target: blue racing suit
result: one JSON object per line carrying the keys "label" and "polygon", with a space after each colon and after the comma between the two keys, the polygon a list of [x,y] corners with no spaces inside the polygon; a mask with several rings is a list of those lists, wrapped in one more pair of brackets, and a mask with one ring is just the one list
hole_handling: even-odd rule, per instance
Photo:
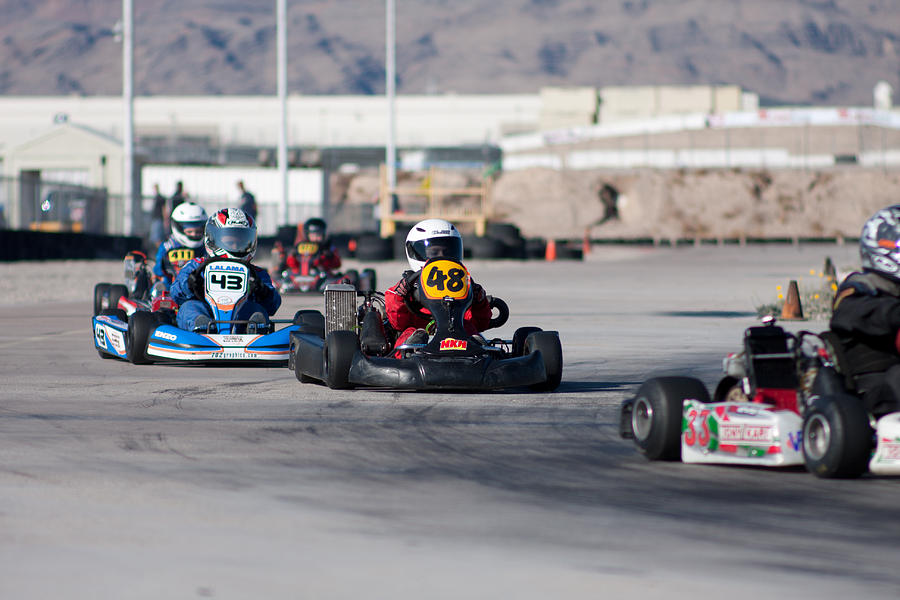
{"label": "blue racing suit", "polygon": [[[197,317],[202,316],[212,318],[211,310],[206,301],[196,298],[188,283],[191,273],[203,266],[205,258],[196,258],[185,265],[181,268],[171,286],[170,292],[173,299],[179,306],[177,317],[177,326],[182,329],[193,330]],[[235,320],[244,320],[249,318],[253,313],[258,312],[273,316],[281,304],[282,300],[267,271],[260,267],[250,264],[249,269],[259,280],[264,290],[252,292],[249,298],[238,310],[234,316]]]}
{"label": "blue racing suit", "polygon": [[160,278],[168,289],[169,289],[179,270],[195,258],[202,258],[206,256],[206,250],[202,244],[197,248],[189,248],[184,246],[172,237],[170,237],[158,246],[152,273]]}

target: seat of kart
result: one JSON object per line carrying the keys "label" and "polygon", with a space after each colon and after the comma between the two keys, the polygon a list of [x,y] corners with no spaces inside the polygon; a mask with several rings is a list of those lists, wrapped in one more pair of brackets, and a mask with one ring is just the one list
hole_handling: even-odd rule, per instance
{"label": "seat of kart", "polygon": [[745,333],[744,343],[746,355],[749,359],[747,363],[749,377],[754,389],[764,388],[769,389],[785,389],[796,390],[799,384],[794,355],[788,344],[790,336],[781,327],[772,325],[749,327]]}

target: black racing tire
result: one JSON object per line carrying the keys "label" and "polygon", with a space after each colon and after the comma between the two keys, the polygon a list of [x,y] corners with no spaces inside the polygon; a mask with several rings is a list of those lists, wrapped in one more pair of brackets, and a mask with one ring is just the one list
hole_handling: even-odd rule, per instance
{"label": "black racing tire", "polygon": [[108,308],[113,309],[118,308],[118,304],[119,298],[123,297],[128,298],[128,290],[126,286],[122,284],[112,284],[109,286],[108,295],[109,301]]}
{"label": "black racing tire", "polygon": [[527,326],[518,328],[514,333],[512,341],[512,346],[511,350],[514,357],[524,356],[524,346],[526,338],[532,333],[542,331],[542,329],[538,327]]}
{"label": "black racing tire", "polygon": [[694,399],[707,404],[710,400],[708,391],[702,382],[693,377],[653,377],[640,386],[632,404],[631,425],[635,443],[639,451],[649,460],[681,460],[681,441],[683,401],[687,399]]}
{"label": "black racing tire", "polygon": [[489,322],[488,328],[498,328],[504,325],[508,321],[509,315],[509,308],[505,301],[500,298],[495,297],[491,297],[490,302],[491,310],[495,309],[499,312],[496,317],[492,316]]}
{"label": "black racing tire", "polygon": [[108,296],[110,284],[108,283],[97,283],[94,288],[93,316],[99,315],[104,308],[103,304],[104,302],[104,298]]}
{"label": "black racing tire", "polygon": [[[292,355],[291,360],[296,379],[301,383],[316,383],[318,380],[303,373],[301,368],[298,354],[300,346],[299,344],[291,348]],[[299,311],[300,313],[305,311]]]}
{"label": "black racing tire", "polygon": [[128,319],[128,329],[126,335],[126,344],[128,359],[134,364],[149,364],[151,361],[146,353],[147,346],[150,336],[158,325],[157,319],[151,312],[145,311],[135,311]]}
{"label": "black racing tire", "polygon": [[506,253],[506,249],[502,241],[491,237],[472,237],[466,241],[465,245],[471,250],[471,257],[474,259],[495,259],[504,258]]}
{"label": "black racing tire", "polygon": [[[102,315],[116,317],[124,322],[128,321],[127,313],[121,309],[102,309],[99,314]],[[101,359],[113,359],[118,357],[103,351],[98,348],[97,351]]]}
{"label": "black racing tire", "polygon": [[851,395],[837,394],[821,396],[816,399],[804,414],[803,429],[803,450],[805,465],[808,471],[821,478],[857,478],[867,471],[872,449],[873,433],[866,410],[859,399]]}
{"label": "black racing tire", "polygon": [[526,239],[525,248],[525,254],[527,259],[538,259],[542,260],[545,259],[546,253],[546,240],[539,238]]}
{"label": "black racing tire", "polygon": [[557,242],[557,247],[556,258],[560,260],[583,260],[584,257],[582,248]]}
{"label": "black racing tire", "polygon": [[353,358],[358,349],[358,341],[357,336],[353,331],[339,330],[330,332],[325,340],[324,353],[324,368],[325,382],[331,389],[348,389],[353,387],[349,380],[349,373]]}
{"label": "black racing tire", "polygon": [[355,289],[359,290],[360,278],[359,272],[355,269],[349,269],[344,272],[343,276],[347,281],[351,286],[352,284]]}
{"label": "black racing tire", "polygon": [[486,226],[486,236],[497,239],[507,245],[517,245],[522,238],[519,228],[515,225],[511,223],[488,223]]}
{"label": "black racing tire", "polygon": [[375,270],[371,268],[364,268],[360,274],[359,290],[365,292],[373,292],[377,290],[377,276]]}
{"label": "black racing tire", "polygon": [[304,309],[296,312],[293,319],[293,324],[299,326],[298,333],[312,334],[324,339],[325,335],[325,317],[320,311],[311,309]]}
{"label": "black racing tire", "polygon": [[526,337],[523,349],[523,355],[529,355],[540,350],[543,361],[547,378],[542,382],[533,384],[529,387],[535,391],[545,392],[554,390],[560,385],[563,367],[563,359],[561,343],[556,332],[538,331],[530,334]]}
{"label": "black racing tire", "polygon": [[357,242],[356,258],[361,261],[376,261],[391,260],[394,254],[393,247],[393,240],[389,238],[382,238],[377,235],[366,235],[360,237]]}

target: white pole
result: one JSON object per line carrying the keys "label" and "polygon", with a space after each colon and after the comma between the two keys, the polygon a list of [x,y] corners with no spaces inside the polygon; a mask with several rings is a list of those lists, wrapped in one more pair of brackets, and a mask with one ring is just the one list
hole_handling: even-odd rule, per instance
{"label": "white pole", "polygon": [[388,116],[386,154],[385,160],[386,164],[388,188],[392,193],[396,185],[395,158],[396,154],[395,147],[395,108],[394,104],[395,96],[395,0],[386,0],[386,95]]}
{"label": "white pole", "polygon": [[280,123],[278,141],[277,160],[281,184],[281,224],[285,225],[289,223],[288,201],[287,135],[288,131],[287,102],[287,40],[286,29],[287,25],[286,12],[286,0],[277,0],[276,16],[277,20],[277,91],[280,108]]}
{"label": "white pole", "polygon": [[123,115],[124,119],[123,138],[124,162],[123,177],[123,230],[126,235],[132,235],[134,231],[133,213],[134,209],[134,153],[133,92],[133,23],[132,0],[123,0],[122,30],[123,42]]}

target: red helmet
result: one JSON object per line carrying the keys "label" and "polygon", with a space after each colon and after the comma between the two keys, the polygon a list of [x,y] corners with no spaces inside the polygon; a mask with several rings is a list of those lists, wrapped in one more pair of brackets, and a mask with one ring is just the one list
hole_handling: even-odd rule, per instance
{"label": "red helmet", "polygon": [[226,208],[215,213],[207,221],[205,230],[204,241],[207,253],[211,257],[223,256],[248,262],[254,257],[257,246],[257,230],[253,218],[240,209],[232,208]]}

